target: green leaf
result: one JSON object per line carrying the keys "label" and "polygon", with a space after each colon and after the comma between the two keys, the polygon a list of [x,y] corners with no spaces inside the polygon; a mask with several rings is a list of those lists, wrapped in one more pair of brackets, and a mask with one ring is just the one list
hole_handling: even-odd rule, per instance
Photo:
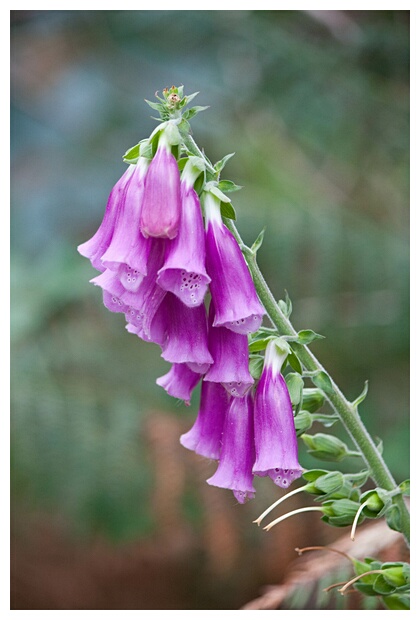
{"label": "green leaf", "polygon": [[317,339],[321,339],[325,338],[325,337],[309,329],[305,329],[307,330],[300,330],[298,333],[298,338],[297,342],[302,345],[306,345],[311,343],[312,342]]}
{"label": "green leaf", "polygon": [[238,191],[243,188],[242,187],[242,186],[237,185],[233,182],[229,180],[220,180],[218,184],[218,188],[223,192],[233,192]]}
{"label": "green leaf", "polygon": [[183,114],[183,118],[187,120],[191,119],[192,118],[197,114],[202,111],[206,110],[210,106],[196,106],[186,110]]}
{"label": "green leaf", "polygon": [[364,401],[368,393],[368,380],[366,380],[364,386],[364,388],[360,395],[354,400],[352,404],[356,407]]}
{"label": "green leaf", "polygon": [[223,168],[224,168],[229,159],[233,157],[236,154],[234,153],[230,153],[217,162],[216,163],[214,166],[214,168],[218,174]]}
{"label": "green leaf", "polygon": [[331,394],[335,392],[330,379],[326,372],[320,371],[312,377],[313,383],[327,394]]}
{"label": "green leaf", "polygon": [[251,247],[251,251],[252,253],[256,254],[259,249],[261,246],[262,245],[265,232],[265,226],[264,228],[259,234],[254,242]]}
{"label": "green leaf", "polygon": [[234,208],[230,202],[226,203],[227,202],[222,202],[221,205],[221,216],[229,219],[236,220],[236,213]]}
{"label": "green leaf", "polygon": [[125,163],[132,164],[136,164],[140,156],[140,143],[139,143],[127,150],[123,156],[123,160]]}

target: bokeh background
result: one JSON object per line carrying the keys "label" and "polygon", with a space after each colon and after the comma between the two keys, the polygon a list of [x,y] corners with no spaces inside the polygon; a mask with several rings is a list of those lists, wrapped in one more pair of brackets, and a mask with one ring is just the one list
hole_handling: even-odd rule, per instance
{"label": "bokeh background", "polygon": [[[369,430],[384,443],[384,455],[398,482],[408,477],[409,217],[409,11],[106,11],[11,11],[11,316],[12,362],[11,369],[12,609],[237,609],[256,597],[265,584],[277,584],[285,577],[296,546],[327,543],[344,532],[329,528],[311,514],[301,515],[266,534],[251,523],[279,494],[266,479],[257,480],[257,498],[241,507],[231,493],[205,484],[216,466],[183,449],[178,436],[192,425],[199,404],[195,393],[190,409],[170,398],[154,381],[169,369],[154,346],[126,333],[122,315],[111,314],[102,306],[100,290],[88,283],[95,274],[88,261],[77,254],[76,246],[93,235],[101,220],[110,189],[123,172],[122,153],[154,130],[153,114],[144,101],[167,86],[184,84],[186,93],[200,91],[196,104],[212,106],[192,121],[195,139],[213,161],[235,151],[225,175],[245,188],[233,196],[240,230],[248,243],[266,226],[265,240],[259,255],[260,265],[278,299],[287,291],[293,302],[293,322],[298,329],[311,328],[327,336],[311,346],[350,399],[358,396],[367,378],[371,389],[360,411]],[[301,462],[305,467],[323,466],[301,451]],[[311,607],[346,604],[338,599],[333,604],[313,600]],[[289,501],[291,510],[304,500]],[[305,607],[304,599],[290,604]]]}

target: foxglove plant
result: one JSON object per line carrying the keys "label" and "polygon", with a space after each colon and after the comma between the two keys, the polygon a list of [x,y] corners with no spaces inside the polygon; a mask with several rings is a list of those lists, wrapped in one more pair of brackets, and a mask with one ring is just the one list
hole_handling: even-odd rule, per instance
{"label": "foxglove plant", "polygon": [[[213,165],[196,144],[191,135],[189,120],[204,107],[186,107],[196,95],[184,96],[182,87],[165,89],[157,103],[146,102],[159,113],[162,121],[149,136],[127,151],[123,158],[129,167],[111,191],[101,225],[91,239],[77,248],[100,274],[91,281],[102,288],[104,305],[111,311],[125,314],[127,332],[160,346],[163,358],[171,364],[170,370],[156,381],[169,395],[190,404],[193,390],[202,383],[199,413],[191,429],[181,436],[180,443],[200,456],[218,461],[216,472],[206,481],[211,485],[231,490],[240,504],[256,496],[255,477],[267,477],[283,489],[302,476],[304,483],[281,497],[256,520],[259,525],[269,512],[296,493],[306,492],[321,502],[280,516],[266,526],[266,530],[299,512],[318,511],[326,523],[339,527],[350,526],[353,540],[359,523],[366,518],[386,518],[389,527],[402,533],[408,544],[409,536],[409,514],[403,496],[409,494],[409,480],[397,485],[357,412],[367,393],[367,385],[357,400],[349,402],[307,346],[320,336],[311,330],[296,331],[290,322],[291,300],[276,302],[258,266],[256,256],[264,238],[262,232],[250,249],[244,244],[235,225],[235,211],[226,193],[240,189],[231,181],[219,179],[230,155]],[[379,596],[387,608],[407,609],[409,586],[408,569],[404,563],[382,564],[372,560],[354,563],[356,576],[340,589],[344,591],[351,585],[367,596]],[[312,456],[331,462],[350,457],[362,458],[366,468],[351,474],[325,470],[303,470],[298,461],[297,436]],[[356,450],[350,450],[344,442],[330,433],[307,434],[314,423],[330,427],[340,419]],[[331,405],[332,413],[319,412],[325,401]],[[370,478],[375,488],[362,490]],[[272,326],[262,325],[265,314]],[[313,388],[304,384],[310,379]]]}

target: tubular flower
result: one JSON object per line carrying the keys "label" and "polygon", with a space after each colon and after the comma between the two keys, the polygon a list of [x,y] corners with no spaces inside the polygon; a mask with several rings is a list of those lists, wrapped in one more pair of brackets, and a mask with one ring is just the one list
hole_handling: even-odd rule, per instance
{"label": "tubular flower", "polygon": [[254,474],[261,476],[269,476],[279,486],[286,488],[296,479],[302,475],[302,469],[298,462],[298,451],[292,406],[286,383],[280,372],[285,356],[279,352],[275,341],[271,341],[268,345],[266,351],[263,372],[256,388],[254,410],[255,443],[256,459],[252,470]]}
{"label": "tubular flower", "polygon": [[97,270],[102,272],[105,268],[101,262],[101,258],[108,248],[113,236],[116,222],[122,205],[125,199],[125,195],[129,181],[130,181],[136,166],[130,165],[119,180],[112,189],[108,199],[106,208],[102,222],[97,231],[91,239],[78,246],[78,252],[83,256],[89,259],[93,267]]}
{"label": "tubular flower", "polygon": [[163,266],[159,271],[157,283],[163,288],[173,293],[188,306],[193,307],[202,304],[210,279],[206,272],[205,265],[205,247],[203,219],[199,199],[193,188],[195,177],[190,173],[188,163],[183,172],[181,186],[181,216],[178,235],[173,240],[168,242],[166,258]]}
{"label": "tubular flower", "polygon": [[191,395],[193,390],[201,379],[201,375],[192,371],[186,364],[182,363],[178,364],[173,364],[169,372],[156,380],[157,385],[163,387],[170,396],[184,401],[186,405],[190,404]]}
{"label": "tubular flower", "polygon": [[[136,290],[141,282],[141,277],[147,274],[147,263],[150,251],[150,242],[143,237],[139,232],[140,211],[143,195],[145,177],[149,161],[140,157],[138,163],[134,166],[134,170],[127,185],[115,225],[113,236],[109,245],[101,260],[104,266],[114,271],[119,271],[120,280],[128,290]],[[130,256],[135,259],[136,265],[130,264]]]}
{"label": "tubular flower", "polygon": [[206,268],[211,279],[210,290],[215,308],[215,318],[213,325],[217,327],[222,326],[241,334],[246,334],[257,331],[261,324],[265,311],[259,300],[249,271],[241,251],[234,237],[223,223],[220,211],[220,201],[209,192],[205,192],[204,203],[206,222]]}
{"label": "tubular flower", "polygon": [[194,308],[187,307],[173,293],[167,293],[157,313],[161,318],[162,323],[165,327],[166,338],[162,348],[162,358],[172,363],[185,363],[195,372],[205,374],[213,360],[207,345],[207,318],[204,304]]}
{"label": "tubular flower", "polygon": [[223,430],[224,423],[228,407],[230,402],[230,398],[225,389],[219,383],[203,383],[202,385],[199,411],[195,423],[191,429],[180,437],[180,443],[186,448],[191,450],[204,457],[211,459],[219,459],[220,455]]}
{"label": "tubular flower", "polygon": [[214,475],[206,481],[211,485],[231,489],[239,503],[243,504],[246,500],[255,497],[255,490],[253,483],[252,465],[255,457],[253,438],[253,400],[251,392],[241,398],[232,398],[225,421],[223,432],[222,444],[219,465]]}
{"label": "tubular flower", "polygon": [[211,302],[209,309],[209,328],[208,343],[209,349],[214,361],[204,378],[204,382],[212,382],[221,383],[228,392],[233,396],[242,397],[247,392],[254,382],[249,370],[248,339],[246,335],[234,332],[224,327],[214,327],[213,324],[215,315],[213,302]]}
{"label": "tubular flower", "polygon": [[181,210],[180,179],[177,161],[171,152],[171,148],[164,130],[159,139],[157,151],[151,162],[146,175],[140,218],[140,229],[145,237],[159,237],[173,239],[178,233]]}

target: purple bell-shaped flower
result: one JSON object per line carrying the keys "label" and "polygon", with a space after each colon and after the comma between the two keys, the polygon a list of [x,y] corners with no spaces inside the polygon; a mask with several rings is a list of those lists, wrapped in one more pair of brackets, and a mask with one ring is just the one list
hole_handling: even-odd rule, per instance
{"label": "purple bell-shaped flower", "polygon": [[171,292],[181,299],[183,303],[190,307],[198,306],[203,302],[210,280],[205,268],[205,243],[203,218],[199,199],[193,187],[197,173],[201,172],[188,162],[182,173],[181,188],[181,216],[178,234],[175,238],[167,243],[167,252],[164,264],[159,272],[157,282],[164,289]]}
{"label": "purple bell-shaped flower", "polygon": [[160,136],[157,151],[151,162],[146,175],[140,218],[140,229],[145,237],[159,237],[173,239],[178,233],[181,211],[180,177],[177,162],[171,151],[171,147],[164,129]]}
{"label": "purple bell-shaped flower", "polygon": [[254,284],[244,258],[236,240],[223,223],[220,211],[220,202],[211,192],[204,192],[204,202],[206,222],[206,268],[211,279],[210,290],[215,308],[215,319],[213,325],[217,327],[222,326],[241,334],[253,333],[259,329],[265,311],[257,296]]}
{"label": "purple bell-shaped flower", "polygon": [[180,437],[180,443],[186,448],[196,452],[197,454],[210,459],[219,459],[220,455],[224,423],[229,404],[231,399],[224,388],[219,383],[202,383],[200,405],[197,417],[191,429]]}
{"label": "purple bell-shaped flower", "polygon": [[214,361],[204,378],[204,382],[212,382],[221,383],[231,396],[242,397],[249,389],[253,385],[254,381],[249,371],[249,362],[248,339],[246,335],[234,332],[224,327],[213,327],[215,314],[213,301],[211,300],[209,310],[209,328],[208,343],[209,349]]}
{"label": "purple bell-shaped flower", "polygon": [[112,240],[117,219],[123,203],[124,203],[127,187],[136,168],[136,165],[130,165],[112,189],[108,199],[106,208],[102,222],[93,237],[84,243],[78,246],[78,252],[83,256],[89,259],[93,267],[97,270],[102,272],[105,268],[102,263],[101,258],[108,248]]}
{"label": "purple bell-shaped flower", "polygon": [[173,364],[169,372],[156,380],[157,385],[163,387],[170,396],[184,401],[186,405],[190,404],[191,395],[193,390],[201,379],[201,375],[192,371],[186,364],[182,363],[178,364]]}
{"label": "purple bell-shaped flower", "polygon": [[207,482],[211,485],[232,490],[239,503],[244,503],[255,496],[255,490],[253,482],[252,466],[255,456],[253,437],[253,401],[252,394],[248,393],[243,398],[232,398],[225,420],[219,465],[215,473]]}
{"label": "purple bell-shaped flower", "polygon": [[287,353],[282,354],[278,349],[276,341],[272,340],[268,345],[266,351],[263,371],[256,389],[254,407],[254,427],[256,459],[252,469],[253,473],[259,476],[269,476],[279,486],[286,488],[303,473],[298,461],[298,448],[292,406],[286,382],[281,374],[281,367]]}

